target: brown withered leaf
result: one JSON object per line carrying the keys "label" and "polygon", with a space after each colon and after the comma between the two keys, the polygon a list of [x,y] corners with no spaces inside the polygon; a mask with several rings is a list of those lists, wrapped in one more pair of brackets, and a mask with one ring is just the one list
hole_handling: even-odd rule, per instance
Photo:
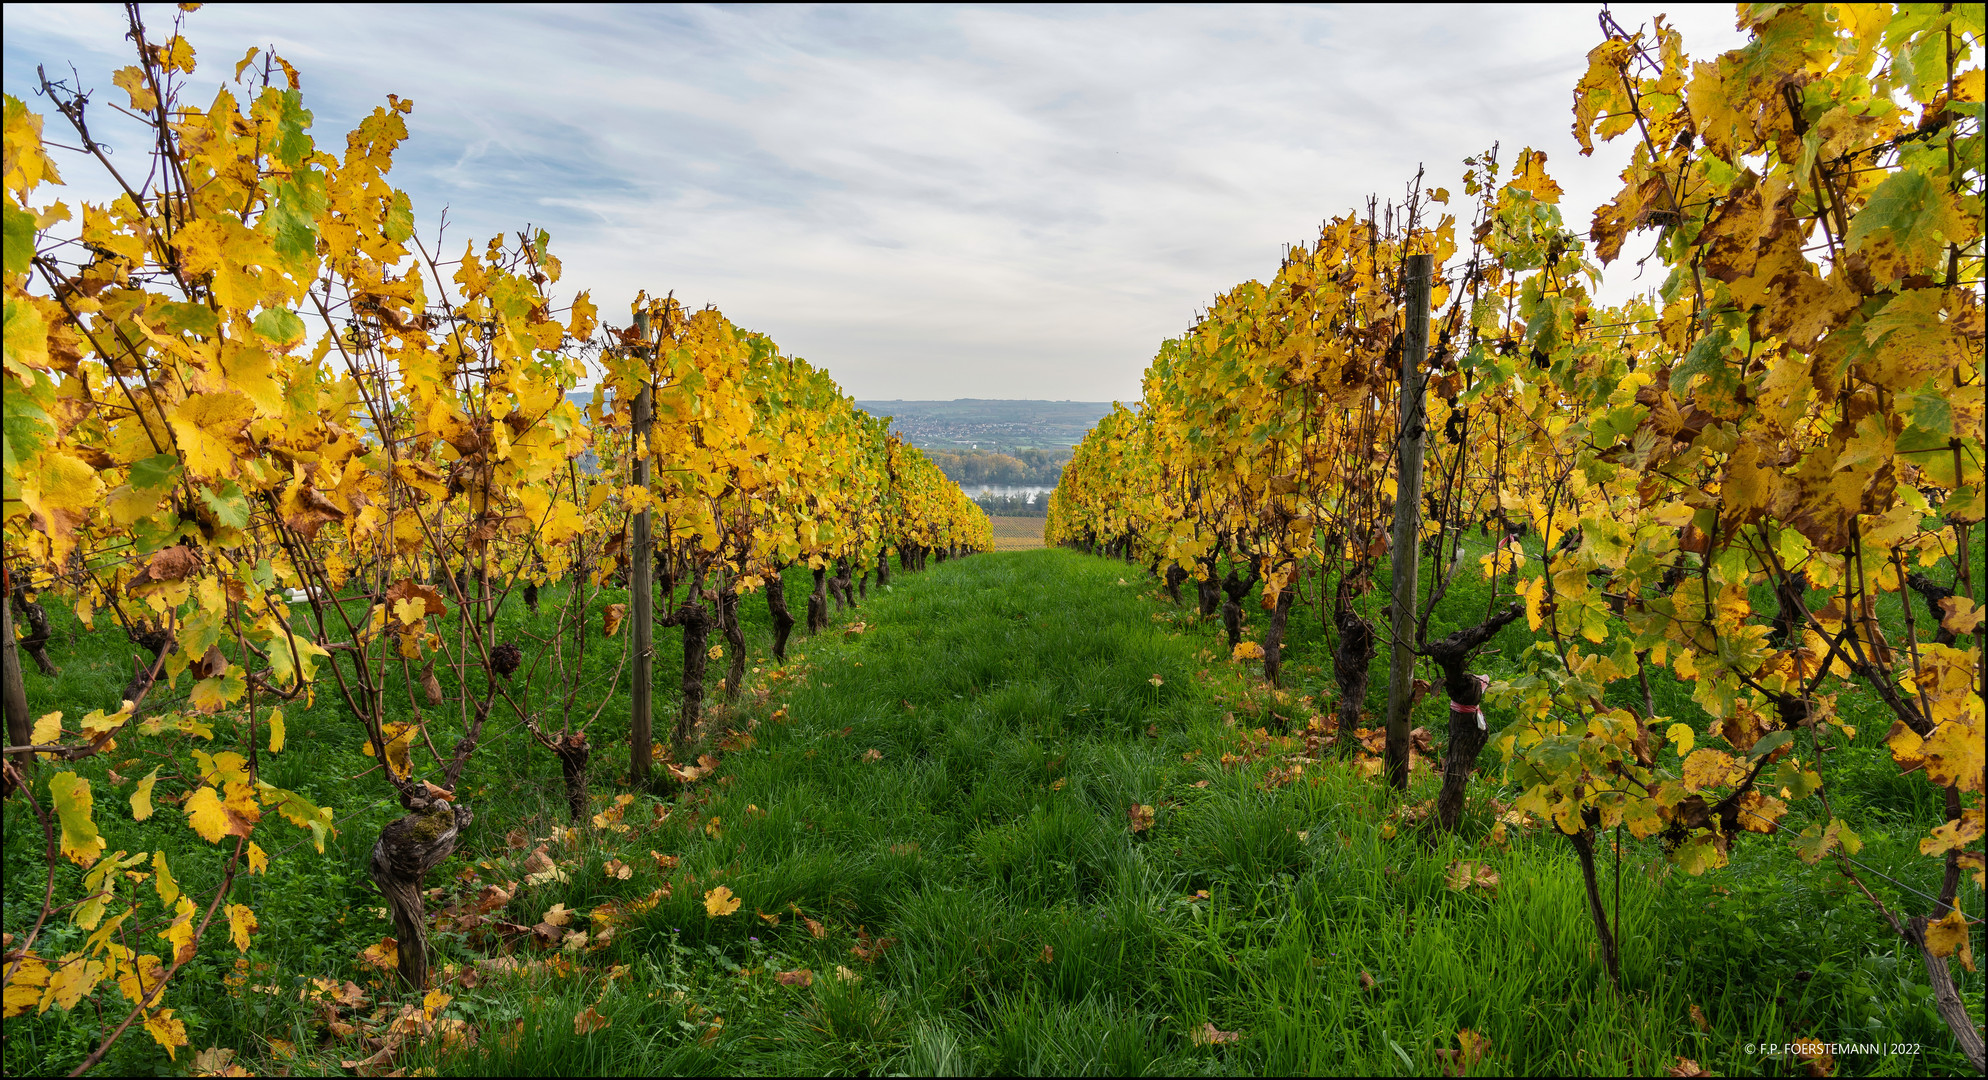
{"label": "brown withered leaf", "polygon": [[224,674],[229,666],[226,658],[217,645],[212,645],[203,657],[188,666],[196,679],[212,678]]}
{"label": "brown withered leaf", "polygon": [[408,578],[395,583],[388,588],[385,597],[390,612],[396,611],[399,600],[420,600],[423,606],[423,616],[446,615],[448,610],[441,593],[436,587],[420,583]]}
{"label": "brown withered leaf", "polygon": [[574,1017],[574,1029],[576,1035],[587,1035],[610,1026],[610,1021],[599,1013],[592,1005]]}
{"label": "brown withered leaf", "polygon": [[627,609],[627,604],[610,604],[603,610],[603,634],[607,637],[614,637],[625,617]]}
{"label": "brown withered leaf", "polygon": [[887,949],[896,943],[897,939],[888,937],[874,938],[868,934],[866,928],[859,927],[858,943],[850,948],[850,953],[865,962],[873,964],[882,957]]}
{"label": "brown withered leaf", "polygon": [[440,706],[444,700],[442,688],[434,673],[434,662],[432,658],[424,667],[420,677],[420,681],[425,699],[430,706]]}
{"label": "brown withered leaf", "polygon": [[345,512],[315,487],[305,483],[297,489],[295,511],[286,515],[284,521],[286,525],[297,532],[307,541],[313,540],[323,525],[345,518]]}
{"label": "brown withered leaf", "polygon": [[1703,1077],[1708,1075],[1696,1060],[1680,1056],[1676,1065],[1666,1069],[1666,1076],[1688,1078]]}
{"label": "brown withered leaf", "polygon": [[792,971],[778,972],[775,977],[777,983],[782,985],[805,987],[812,987],[814,977],[812,971],[808,969],[801,969]]}
{"label": "brown withered leaf", "polygon": [[523,850],[529,843],[529,833],[521,827],[510,830],[506,836],[507,847],[511,850]]}
{"label": "brown withered leaf", "polygon": [[525,859],[524,870],[529,874],[539,873],[556,868],[555,864],[549,855],[546,845],[541,844]]}
{"label": "brown withered leaf", "polygon": [[1241,1033],[1236,1031],[1224,1031],[1217,1028],[1211,1021],[1203,1024],[1200,1028],[1190,1031],[1190,1040],[1196,1045],[1216,1045],[1234,1043],[1240,1041]]}
{"label": "brown withered leaf", "polygon": [[1490,1039],[1466,1028],[1458,1032],[1459,1050],[1439,1049],[1435,1052],[1438,1059],[1443,1063],[1442,1070],[1445,1075],[1462,1076],[1477,1062],[1489,1054],[1491,1047]]}
{"label": "brown withered leaf", "polygon": [[1133,804],[1128,810],[1128,815],[1131,825],[1131,831],[1137,833],[1148,829],[1154,824],[1154,807],[1144,804]]}
{"label": "brown withered leaf", "polygon": [[1495,896],[1500,885],[1500,875],[1485,863],[1462,860],[1451,863],[1446,872],[1446,883],[1451,890],[1464,891],[1475,888]]}
{"label": "brown withered leaf", "polygon": [[1368,972],[1363,970],[1359,973],[1358,980],[1362,990],[1367,991],[1372,991],[1376,985],[1376,979]]}
{"label": "brown withered leaf", "polygon": [[199,571],[202,561],[197,549],[184,545],[175,545],[161,550],[153,555],[146,564],[128,583],[127,590],[132,596],[139,596],[162,584],[180,580]]}

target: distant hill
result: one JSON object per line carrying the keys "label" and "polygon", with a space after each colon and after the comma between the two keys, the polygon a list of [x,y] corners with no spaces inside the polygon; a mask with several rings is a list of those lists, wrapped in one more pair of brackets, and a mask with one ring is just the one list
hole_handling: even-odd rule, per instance
{"label": "distant hill", "polygon": [[954,450],[969,449],[1005,452],[1027,449],[1066,449],[1075,445],[1094,424],[1111,410],[1111,403],[1037,400],[959,399],[948,401],[857,401],[858,407],[873,415],[893,417],[893,430],[909,443],[924,449]]}

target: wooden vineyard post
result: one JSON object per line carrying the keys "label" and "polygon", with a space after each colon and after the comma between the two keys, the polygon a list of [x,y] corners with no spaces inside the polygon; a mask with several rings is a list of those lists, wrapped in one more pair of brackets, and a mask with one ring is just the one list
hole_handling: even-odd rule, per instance
{"label": "wooden vineyard post", "polygon": [[1409,255],[1405,268],[1406,312],[1401,344],[1402,371],[1399,409],[1397,493],[1394,508],[1392,546],[1392,624],[1393,642],[1386,721],[1385,758],[1389,784],[1400,790],[1408,785],[1412,688],[1416,654],[1415,635],[1420,539],[1420,509],[1426,420],[1424,406],[1431,283],[1433,275],[1433,254]]}
{"label": "wooden vineyard post", "polygon": [[[647,781],[652,754],[653,612],[651,512],[646,506],[635,516],[629,580],[633,601],[632,649],[633,653],[630,783],[639,786]],[[650,477],[648,446],[651,422],[654,355],[649,339],[649,314],[645,311],[636,313],[635,326],[639,349],[650,350],[644,360],[647,373],[634,403],[632,419],[634,455],[631,483],[646,490]]]}

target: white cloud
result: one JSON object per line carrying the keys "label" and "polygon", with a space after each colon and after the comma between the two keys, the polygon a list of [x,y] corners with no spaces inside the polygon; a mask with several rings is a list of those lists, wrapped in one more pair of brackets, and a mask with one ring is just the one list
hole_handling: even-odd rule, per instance
{"label": "white cloud", "polygon": [[[529,221],[551,228],[571,287],[588,287],[612,314],[640,287],[706,303],[831,370],[849,391],[866,398],[979,397],[1132,398],[1151,354],[1219,290],[1274,272],[1283,244],[1309,240],[1321,220],[1360,205],[1370,191],[1396,197],[1421,163],[1431,184],[1455,187],[1462,158],[1500,141],[1507,161],[1525,144],[1546,150],[1576,224],[1611,192],[1622,155],[1607,146],[1580,160],[1569,133],[1571,88],[1599,31],[1583,7],[727,8],[406,8],[215,5],[187,19],[207,75],[257,43],[272,43],[302,69],[319,140],[329,146],[390,91],[417,104],[392,177],[413,195],[425,237],[448,205],[451,249]],[[110,71],[126,62],[118,8],[9,5],[5,49],[6,91],[26,97],[38,62],[64,72],[70,60],[107,101]],[[1738,44],[1729,7],[1674,8],[1695,56]],[[1656,8],[1616,5],[1616,16],[1632,27]]]}

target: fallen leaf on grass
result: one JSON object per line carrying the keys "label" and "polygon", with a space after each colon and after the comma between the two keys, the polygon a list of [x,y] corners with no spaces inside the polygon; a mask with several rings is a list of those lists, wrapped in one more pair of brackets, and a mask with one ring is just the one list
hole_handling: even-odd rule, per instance
{"label": "fallen leaf on grass", "polygon": [[1476,888],[1495,896],[1500,885],[1500,875],[1485,863],[1460,860],[1451,864],[1446,872],[1446,883],[1451,890],[1461,891]]}
{"label": "fallen leaf on grass", "polygon": [[1131,823],[1131,831],[1137,833],[1148,829],[1154,824],[1154,807],[1144,804],[1133,804],[1128,811],[1128,817]]}
{"label": "fallen leaf on grass", "polygon": [[193,1075],[200,1076],[244,1077],[252,1075],[241,1066],[230,1064],[236,1052],[232,1049],[215,1047],[200,1051],[195,1055],[192,1063]]}
{"label": "fallen leaf on grass", "polygon": [[527,856],[523,868],[527,874],[539,874],[556,868],[555,864],[550,857],[546,845],[541,844]]}
{"label": "fallen leaf on grass", "polygon": [[826,926],[815,919],[803,916],[802,921],[812,937],[819,939],[825,938],[827,934]]}
{"label": "fallen leaf on grass", "polygon": [[741,901],[734,896],[729,888],[721,885],[704,893],[704,902],[708,918],[727,916],[736,912],[741,905]]}
{"label": "fallen leaf on grass", "polygon": [[1361,989],[1365,991],[1371,991],[1375,988],[1377,981],[1369,972],[1362,970],[1359,974],[1358,979]]}
{"label": "fallen leaf on grass", "polygon": [[379,943],[369,946],[360,953],[359,957],[363,962],[386,971],[395,971],[398,966],[398,952],[396,939],[392,937],[383,937]]}
{"label": "fallen leaf on grass", "polygon": [[1467,1028],[1458,1032],[1459,1050],[1439,1049],[1434,1052],[1443,1065],[1444,1075],[1462,1076],[1477,1062],[1489,1054],[1492,1042],[1487,1038]]}
{"label": "fallen leaf on grass", "polygon": [[652,850],[651,855],[659,870],[666,873],[673,871],[680,865],[680,858],[672,855],[666,855]]}
{"label": "fallen leaf on grass", "polygon": [[542,921],[555,927],[567,925],[575,913],[573,909],[568,909],[562,902],[545,911]]}
{"label": "fallen leaf on grass", "polygon": [[1039,962],[1046,963],[1054,963],[1054,949],[1049,945],[1045,944],[1042,949],[1039,955]]}
{"label": "fallen leaf on grass", "polygon": [[1697,1061],[1680,1056],[1676,1065],[1666,1069],[1666,1076],[1691,1078],[1702,1077],[1707,1075]]}
{"label": "fallen leaf on grass", "polygon": [[801,969],[792,971],[778,972],[775,977],[777,983],[781,985],[796,986],[805,988],[812,986],[814,976],[812,971],[808,969]]}
{"label": "fallen leaf on grass", "polygon": [[1701,1031],[1709,1031],[1710,1024],[1700,1007],[1693,1002],[1689,1007],[1689,1016],[1694,1025]]}
{"label": "fallen leaf on grass", "polygon": [[611,860],[605,864],[604,869],[607,875],[611,878],[619,880],[627,880],[633,875],[633,868],[617,858]]}
{"label": "fallen leaf on grass", "polygon": [[597,1012],[593,1006],[589,1006],[585,1011],[576,1015],[574,1019],[574,1029],[576,1035],[587,1035],[610,1026],[611,1021]]}
{"label": "fallen leaf on grass", "polygon": [[842,981],[859,983],[862,981],[862,977],[852,970],[843,965],[837,964],[835,971],[837,978]]}
{"label": "fallen leaf on grass", "polygon": [[883,753],[874,748],[865,751],[860,760],[867,762],[875,762],[883,759]]}
{"label": "fallen leaf on grass", "polygon": [[888,937],[874,938],[868,934],[866,928],[859,927],[859,942],[851,947],[850,952],[867,963],[874,963],[881,958],[886,950],[896,943],[897,939]]}
{"label": "fallen leaf on grass", "polygon": [[1210,1021],[1190,1032],[1190,1039],[1196,1045],[1215,1045],[1239,1042],[1241,1036],[1241,1032],[1220,1030]]}

